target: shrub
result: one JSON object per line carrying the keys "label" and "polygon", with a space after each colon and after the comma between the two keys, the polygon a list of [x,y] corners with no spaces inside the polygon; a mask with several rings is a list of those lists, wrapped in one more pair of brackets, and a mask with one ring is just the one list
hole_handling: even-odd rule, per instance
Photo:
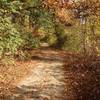
{"label": "shrub", "polygon": [[17,30],[14,25],[15,24],[12,24],[10,19],[11,18],[7,17],[6,18],[0,17],[0,56],[8,55],[12,55],[16,53],[16,52],[20,47],[23,41],[23,37],[22,39],[21,35]]}
{"label": "shrub", "polygon": [[39,47],[39,38],[34,37],[32,34],[33,33],[26,33],[22,36],[24,41],[22,45],[21,44],[21,48],[25,50],[26,49],[33,49]]}

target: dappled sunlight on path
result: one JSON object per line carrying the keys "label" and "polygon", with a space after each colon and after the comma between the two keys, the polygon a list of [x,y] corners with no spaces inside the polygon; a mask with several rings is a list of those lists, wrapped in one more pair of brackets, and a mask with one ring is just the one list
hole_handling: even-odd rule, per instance
{"label": "dappled sunlight on path", "polygon": [[[33,52],[32,57],[33,61],[36,61],[36,63],[31,63],[31,66],[33,66],[33,68],[31,68],[29,73],[19,82],[18,83],[16,88],[12,91],[12,95],[10,96],[5,97],[3,100],[87,100],[91,98],[93,98],[90,100],[99,100],[98,98],[100,97],[98,94],[100,93],[99,88],[99,76],[100,69],[99,67],[100,63],[95,61],[91,62],[85,63],[87,65],[84,65],[83,60],[79,58],[81,57],[79,55],[73,54],[66,52],[55,51],[45,50],[40,51],[42,52],[38,51]],[[91,69],[94,68],[93,70]],[[99,75],[96,75],[97,74]]]}
{"label": "dappled sunlight on path", "polygon": [[67,90],[70,83],[71,82],[65,83],[65,72],[63,66],[63,61],[62,63],[57,61],[56,62],[54,61],[39,61],[39,63],[37,63],[36,67],[32,70],[31,71],[23,80],[18,83],[17,87],[14,92],[12,96],[7,98],[7,100],[66,100],[67,97],[69,99],[67,100],[73,99],[74,96],[71,96],[70,98],[70,93],[74,92],[70,90],[70,91],[69,95],[66,91],[66,84],[67,86]]}

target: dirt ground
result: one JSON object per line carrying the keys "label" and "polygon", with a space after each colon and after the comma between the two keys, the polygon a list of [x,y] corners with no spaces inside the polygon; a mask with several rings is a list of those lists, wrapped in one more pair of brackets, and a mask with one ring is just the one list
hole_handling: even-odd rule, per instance
{"label": "dirt ground", "polygon": [[6,67],[0,66],[0,100],[99,100],[100,98],[100,57],[95,58],[91,58],[91,57],[85,60],[80,56],[78,54],[74,54],[70,52],[49,50],[42,50],[41,53],[38,49],[38,51],[33,51],[32,54],[33,55],[31,60],[29,61],[21,62],[23,61],[16,61],[15,64],[16,62],[15,66]]}

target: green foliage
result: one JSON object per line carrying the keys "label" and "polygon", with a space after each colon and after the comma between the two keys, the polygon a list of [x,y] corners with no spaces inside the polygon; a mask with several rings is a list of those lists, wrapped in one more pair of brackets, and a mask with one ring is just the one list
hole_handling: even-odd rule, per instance
{"label": "green foliage", "polygon": [[9,54],[10,55],[15,53],[20,47],[23,41],[23,39],[22,39],[20,34],[15,27],[11,22],[11,21],[9,17],[7,18],[8,17],[4,18],[0,17],[0,54],[1,56],[7,54]]}
{"label": "green foliage", "polygon": [[42,2],[42,0],[19,0],[24,3],[24,8],[37,8],[41,6]]}
{"label": "green foliage", "polygon": [[79,52],[80,50],[80,41],[79,34],[71,33],[68,34],[67,32],[67,39],[65,39],[65,41],[62,47],[62,49],[67,50]]}
{"label": "green foliage", "polygon": [[40,5],[42,0],[27,0],[27,3],[32,7],[36,7]]}
{"label": "green foliage", "polygon": [[14,64],[14,58],[10,56],[11,57],[7,56],[3,56],[5,57],[0,60],[0,64],[1,64],[5,66],[15,65]]}
{"label": "green foliage", "polygon": [[8,5],[9,10],[13,13],[18,13],[19,15],[20,11],[21,9],[22,11],[22,5],[24,4],[19,1],[12,1],[14,2],[10,2]]}
{"label": "green foliage", "polygon": [[56,44],[57,40],[57,36],[54,34],[50,34],[47,36],[47,40],[50,46],[52,46]]}
{"label": "green foliage", "polygon": [[[3,7],[4,8],[0,7],[0,11],[3,11],[0,14],[3,16],[0,16],[0,57],[4,57],[5,59],[5,56],[9,56],[14,55],[20,50],[27,49],[31,49],[35,48],[39,46],[39,42],[37,41],[40,41],[31,34],[33,33],[26,33],[26,31],[24,31],[25,26],[23,25],[30,25],[28,24],[27,23],[28,18],[27,16],[27,20],[23,18],[26,18],[26,15],[29,16],[27,13],[28,12],[30,12],[30,9],[29,11],[25,9],[24,10],[23,2],[19,1],[21,0],[16,1],[16,0],[15,1],[11,0],[0,0],[0,5],[1,3]],[[12,22],[14,16],[14,20],[15,20],[17,21]],[[21,29],[22,27],[23,29]],[[21,18],[18,18],[19,17]]]}
{"label": "green foliage", "polygon": [[40,43],[39,38],[34,38],[34,36],[30,33],[25,33],[27,34],[23,35],[23,39],[24,41],[21,48],[24,49],[33,49],[39,47],[39,41]]}
{"label": "green foliage", "polygon": [[0,0],[0,4],[2,4],[8,1],[9,0]]}
{"label": "green foliage", "polygon": [[57,22],[55,26],[55,34],[57,38],[56,45],[57,48],[62,49],[63,46],[67,39],[67,36],[65,32],[65,26],[62,24]]}
{"label": "green foliage", "polygon": [[40,15],[37,23],[38,23],[39,26],[44,28],[46,33],[54,33],[56,31],[54,29],[53,16],[51,12],[47,10],[43,9],[40,10]]}
{"label": "green foliage", "polygon": [[50,33],[54,33],[55,32],[54,27],[55,23],[54,25],[53,19],[53,15],[51,11],[50,13],[50,11],[43,8],[39,9],[40,8],[35,8],[37,9],[34,9],[32,14],[34,15],[32,16],[34,19],[35,24],[37,24],[40,30],[41,29],[45,32],[43,33],[48,33],[46,34]]}
{"label": "green foliage", "polygon": [[52,13],[46,10],[44,10],[42,9],[37,23],[39,26],[39,32],[40,32],[45,35],[44,36],[43,38],[45,38],[45,41],[51,45],[55,44],[56,40],[55,29],[55,23],[53,21],[53,17]]}
{"label": "green foliage", "polygon": [[43,8],[39,9],[40,8],[36,8],[34,9],[32,15],[33,13],[33,19],[34,17],[33,21],[38,27],[38,32],[39,32],[41,36],[40,37],[42,41],[43,43],[43,41],[49,43],[51,45],[55,44],[57,38],[55,34],[55,27],[54,18],[53,11],[48,10]]}

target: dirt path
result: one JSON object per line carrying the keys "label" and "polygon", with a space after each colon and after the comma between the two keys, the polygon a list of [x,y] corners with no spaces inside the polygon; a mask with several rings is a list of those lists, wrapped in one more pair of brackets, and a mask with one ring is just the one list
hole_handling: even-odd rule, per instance
{"label": "dirt path", "polygon": [[[23,80],[18,83],[16,88],[13,92],[12,96],[8,96],[7,98],[1,100],[99,100],[99,92],[100,92],[97,85],[99,84],[99,82],[98,77],[96,80],[96,75],[93,73],[95,70],[92,72],[92,68],[91,70],[87,68],[86,67],[86,70],[84,66],[79,64],[79,65],[76,66],[76,63],[74,67],[72,66],[66,67],[67,69],[65,70],[64,62],[65,58],[69,61],[71,61],[70,57],[70,53],[69,56],[67,53],[67,56],[61,57],[63,55],[57,55],[60,53],[56,51],[45,52],[37,53],[40,51],[36,51],[34,54],[34,61],[38,62],[34,65],[33,64],[31,65],[35,66],[30,72]],[[99,69],[100,68],[95,68],[95,69]],[[97,79],[97,84],[95,84],[96,82]],[[92,98],[93,99],[88,99],[88,98]],[[99,71],[95,73],[99,73]],[[93,96],[92,94],[93,91]],[[61,52],[60,54],[62,54]],[[38,57],[37,55],[38,53]],[[96,96],[95,94],[96,92]],[[99,67],[99,64],[98,65]]]}
{"label": "dirt path", "polygon": [[[32,68],[28,75],[24,77],[25,78],[21,80],[17,85],[16,90],[15,88],[12,96],[9,96],[3,99],[4,100],[66,100],[66,95],[65,93],[66,89],[65,76],[65,72],[63,66],[64,62],[63,64],[63,58],[58,55],[60,53],[56,51],[51,51],[51,49],[49,53],[49,51],[43,51],[45,50],[41,51],[41,54],[40,51],[35,51],[33,55],[32,53],[34,59],[32,60],[37,62],[38,63],[32,66],[36,66]],[[68,98],[70,97],[69,95]]]}
{"label": "dirt path", "polygon": [[[39,64],[38,62],[33,70],[32,69],[28,76],[21,81],[18,85],[14,95],[9,99],[12,100],[73,100],[74,96],[70,96],[71,92],[74,92],[72,91],[68,92],[70,93],[65,92],[68,90],[68,86],[70,85],[69,80],[67,84],[65,81],[65,75],[66,71],[65,73],[63,65],[64,64],[63,62],[63,58],[60,58],[60,56],[58,56],[58,52],[54,51],[50,52],[43,51],[40,55],[37,56],[41,58],[40,59],[38,58],[34,60],[37,60],[38,59]],[[66,91],[66,87],[67,85],[67,89]],[[35,52],[34,56],[36,54]]]}
{"label": "dirt path", "polygon": [[64,71],[62,65],[64,64],[60,62],[46,61],[47,62],[42,61],[39,61],[39,62],[33,70],[31,70],[31,71],[27,77],[25,78],[19,83],[15,92],[13,95],[14,96],[8,97],[10,98],[6,100],[66,100],[65,95],[67,94],[64,94],[65,88],[65,84],[64,79],[65,79],[64,75]]}

